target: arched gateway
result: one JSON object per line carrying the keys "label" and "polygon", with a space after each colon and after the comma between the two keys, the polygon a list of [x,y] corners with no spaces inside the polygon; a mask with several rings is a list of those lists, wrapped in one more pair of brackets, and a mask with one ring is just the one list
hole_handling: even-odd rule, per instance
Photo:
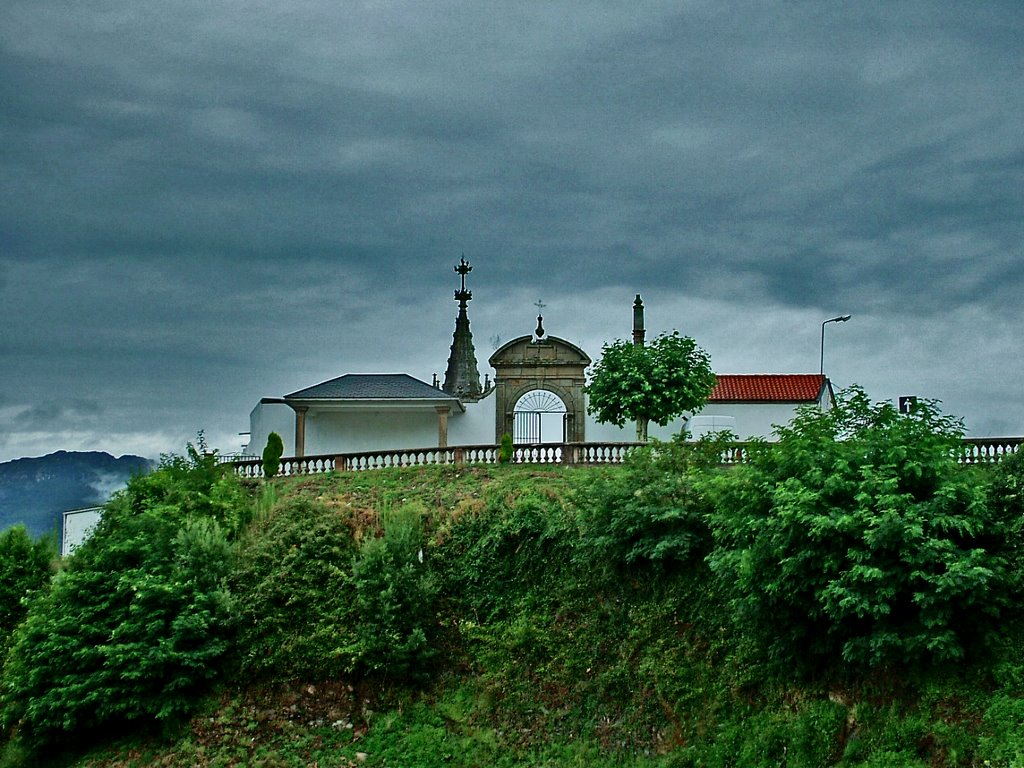
{"label": "arched gateway", "polygon": [[514,430],[512,434],[514,443],[526,444],[565,443],[565,420],[566,408],[561,399],[549,391],[534,389],[522,396],[514,406]]}
{"label": "arched gateway", "polygon": [[550,392],[562,401],[565,408],[564,436],[567,442],[585,442],[585,402],[584,398],[585,370],[592,360],[584,351],[574,344],[554,336],[543,336],[537,340],[532,336],[522,336],[508,342],[495,351],[488,361],[495,371],[495,387],[496,441],[500,441],[502,434],[515,434],[515,408],[523,396],[535,390]]}

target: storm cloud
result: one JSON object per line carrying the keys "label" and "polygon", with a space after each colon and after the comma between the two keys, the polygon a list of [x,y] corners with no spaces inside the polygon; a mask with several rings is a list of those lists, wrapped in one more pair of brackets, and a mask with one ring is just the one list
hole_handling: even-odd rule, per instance
{"label": "storm cloud", "polygon": [[977,435],[1024,434],[1020,298],[1024,284],[1024,54],[1024,7],[1018,2],[939,3],[680,2],[620,3],[132,3],[116,0],[85,4],[12,0],[0,10],[0,292],[7,322],[0,343],[0,459],[76,447],[145,454],[178,449],[200,429],[222,450],[236,450],[252,404],[349,371],[404,371],[425,379],[443,370],[454,322],[452,265],[464,254],[474,265],[470,314],[482,362],[494,341],[530,332],[540,298],[549,331],[599,353],[602,342],[629,335],[631,298],[644,294],[651,332],[676,329],[696,337],[720,372],[816,372],[822,320],[851,312],[852,322],[827,328],[826,369],[838,387],[860,382],[877,400],[907,394],[938,398]]}

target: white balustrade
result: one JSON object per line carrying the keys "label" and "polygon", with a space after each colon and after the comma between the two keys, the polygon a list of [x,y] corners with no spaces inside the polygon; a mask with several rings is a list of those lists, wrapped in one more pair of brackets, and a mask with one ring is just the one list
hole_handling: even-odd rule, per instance
{"label": "white balustrade", "polygon": [[[434,465],[495,464],[498,460],[498,448],[495,444],[438,448],[392,450],[282,458],[279,473],[283,476],[318,474],[333,471],[359,471],[392,467],[410,467]],[[545,465],[562,464],[621,464],[629,451],[642,445],[638,443],[520,444],[514,447],[512,463]],[[965,438],[957,459],[964,464],[983,464],[994,463],[1021,450],[1024,438]],[[244,479],[263,478],[262,461],[249,458],[243,460],[225,461],[233,466],[235,474]],[[739,441],[726,448],[721,458],[722,466],[742,464],[749,460],[748,445]]]}

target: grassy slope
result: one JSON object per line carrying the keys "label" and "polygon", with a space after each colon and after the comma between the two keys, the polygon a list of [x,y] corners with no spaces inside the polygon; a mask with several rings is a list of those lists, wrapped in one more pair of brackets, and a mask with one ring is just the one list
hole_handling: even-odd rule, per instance
{"label": "grassy slope", "polygon": [[[451,766],[575,765],[604,766],[1024,765],[1024,709],[1019,698],[1024,666],[1006,661],[990,669],[911,679],[888,673],[869,680],[829,679],[797,685],[758,665],[742,639],[734,636],[710,581],[671,571],[614,572],[598,561],[582,567],[571,490],[586,476],[617,469],[490,467],[408,469],[278,480],[279,500],[310,499],[344,520],[356,539],[376,534],[380,510],[418,502],[428,511],[427,560],[443,580],[433,641],[442,653],[426,679],[409,685],[378,674],[358,681],[307,673],[300,680],[235,683],[224,688],[169,742],[143,737],[92,752],[76,765]],[[255,522],[251,546],[268,520]]]}

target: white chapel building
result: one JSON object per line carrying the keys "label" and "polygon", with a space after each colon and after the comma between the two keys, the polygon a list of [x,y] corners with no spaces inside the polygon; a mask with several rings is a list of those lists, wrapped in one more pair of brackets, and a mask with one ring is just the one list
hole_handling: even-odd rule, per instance
{"label": "white chapel building", "polygon": [[[405,373],[348,373],[279,397],[262,398],[250,414],[250,440],[243,453],[260,456],[271,431],[283,437],[285,456],[303,457],[372,451],[496,445],[507,432],[516,443],[634,442],[636,427],[599,424],[586,411],[586,370],[592,361],[585,351],[566,340],[545,333],[541,316],[535,334],[518,337],[500,346],[487,360],[494,373],[481,380],[467,309],[473,293],[466,288],[466,278],[472,267],[463,258],[455,269],[461,280],[454,299],[460,304],[443,383],[427,383]],[[695,436],[728,429],[741,440],[756,437],[773,438],[774,425],[788,423],[801,405],[830,409],[834,395],[827,377],[817,374],[720,375],[706,408],[696,414],[688,414],[663,427],[651,424],[649,435],[665,441],[684,430]],[[643,304],[638,294],[633,306],[633,341],[644,343]]]}

